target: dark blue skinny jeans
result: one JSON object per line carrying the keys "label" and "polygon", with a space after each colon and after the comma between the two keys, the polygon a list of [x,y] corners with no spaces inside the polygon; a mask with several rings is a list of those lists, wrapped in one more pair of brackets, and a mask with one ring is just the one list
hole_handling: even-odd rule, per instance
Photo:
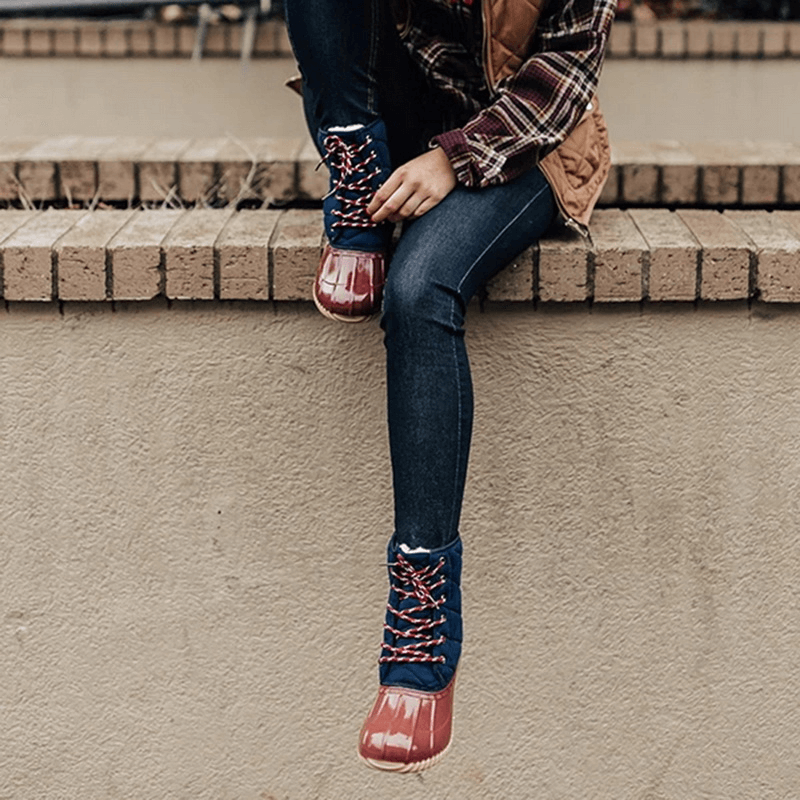
{"label": "dark blue skinny jeans", "polygon": [[[535,242],[553,221],[556,209],[551,189],[537,167],[508,183],[478,190],[458,186],[427,214],[405,226],[388,271],[381,324],[385,334],[389,432],[394,489],[396,542],[431,548],[446,546],[458,536],[473,420],[473,394],[463,326],[467,303],[480,287],[524,249]],[[424,151],[431,136],[443,130],[442,104],[408,56],[387,10],[388,0],[286,0],[285,7],[290,36],[303,77],[304,105],[308,126],[315,141],[318,129],[368,123],[380,116],[386,124],[394,168]]]}

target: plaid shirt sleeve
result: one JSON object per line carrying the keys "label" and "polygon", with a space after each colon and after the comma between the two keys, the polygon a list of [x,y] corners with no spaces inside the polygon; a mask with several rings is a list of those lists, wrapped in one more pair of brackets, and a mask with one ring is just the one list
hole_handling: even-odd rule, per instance
{"label": "plaid shirt sleeve", "polygon": [[462,127],[436,136],[433,141],[442,147],[453,165],[458,182],[469,187],[483,187],[508,182],[535,164],[539,156],[547,153],[563,141],[582,115],[597,86],[611,23],[615,14],[616,0],[565,0],[553,4],[554,11],[540,20],[534,39],[533,54],[523,64],[515,75],[502,82],[493,102]]}

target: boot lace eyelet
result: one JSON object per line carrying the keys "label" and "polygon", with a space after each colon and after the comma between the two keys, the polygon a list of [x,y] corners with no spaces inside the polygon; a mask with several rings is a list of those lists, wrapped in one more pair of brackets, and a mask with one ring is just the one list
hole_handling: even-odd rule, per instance
{"label": "boot lace eyelet", "polygon": [[442,607],[446,599],[444,593],[437,598],[433,592],[445,584],[446,579],[440,572],[446,561],[442,559],[433,567],[427,566],[419,568],[414,567],[399,553],[396,562],[390,565],[390,573],[393,579],[392,592],[398,597],[398,606],[403,606],[403,601],[413,599],[417,605],[403,608],[395,608],[389,603],[386,608],[394,618],[395,624],[384,623],[384,629],[394,636],[394,644],[382,643],[384,653],[379,659],[379,663],[396,662],[429,662],[444,663],[444,656],[433,656],[432,649],[445,643],[446,637],[437,633],[437,628],[446,622],[445,614],[435,618],[435,612]]}
{"label": "boot lace eyelet", "polygon": [[381,170],[377,163],[378,155],[372,146],[373,138],[367,135],[362,143],[349,143],[336,134],[330,134],[322,141],[325,152],[324,161],[328,164],[332,178],[332,187],[326,197],[334,196],[341,206],[330,211],[337,219],[332,223],[332,227],[365,228],[373,228],[377,227],[366,210],[374,194],[374,180],[380,176]]}

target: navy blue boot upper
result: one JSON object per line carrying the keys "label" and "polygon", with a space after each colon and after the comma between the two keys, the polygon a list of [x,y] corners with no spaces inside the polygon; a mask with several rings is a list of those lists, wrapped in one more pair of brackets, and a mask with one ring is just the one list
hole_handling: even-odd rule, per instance
{"label": "navy blue boot upper", "polygon": [[392,538],[388,546],[388,569],[391,586],[387,608],[383,647],[380,662],[380,684],[434,692],[445,688],[452,680],[461,653],[462,627],[460,582],[462,560],[462,546],[460,537],[444,548],[418,553],[405,553]]}
{"label": "navy blue boot upper", "polygon": [[328,240],[332,246],[340,249],[370,252],[385,250],[392,227],[384,223],[376,226],[365,211],[375,192],[391,174],[391,165],[385,126],[380,117],[370,124],[350,131],[322,130],[318,131],[318,143],[331,177],[331,190],[323,201],[324,223]]}

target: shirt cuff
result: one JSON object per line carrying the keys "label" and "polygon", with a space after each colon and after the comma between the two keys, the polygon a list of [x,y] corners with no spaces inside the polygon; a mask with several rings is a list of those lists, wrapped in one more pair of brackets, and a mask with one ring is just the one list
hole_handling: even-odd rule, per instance
{"label": "shirt cuff", "polygon": [[480,183],[480,176],[476,175],[473,159],[467,138],[462,129],[456,129],[434,136],[431,142],[441,147],[447,156],[453,168],[458,183],[467,187],[477,187]]}

